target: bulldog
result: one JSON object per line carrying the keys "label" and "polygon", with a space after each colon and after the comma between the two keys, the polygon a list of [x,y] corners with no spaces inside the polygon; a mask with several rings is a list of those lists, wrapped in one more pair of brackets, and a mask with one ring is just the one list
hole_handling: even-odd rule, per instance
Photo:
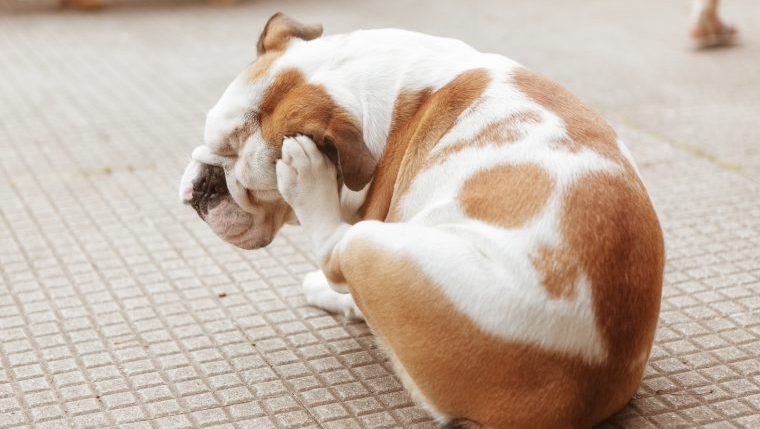
{"label": "bulldog", "polygon": [[268,21],[257,44],[258,58],[235,78],[206,117],[205,144],[195,149],[181,181],[180,195],[222,239],[248,250],[268,245],[284,223],[300,223],[320,264],[320,270],[305,276],[303,287],[308,303],[366,320],[413,398],[442,424],[469,420],[490,428],[588,428],[621,409],[636,391],[650,352],[658,317],[664,265],[663,238],[658,219],[628,150],[608,124],[559,85],[501,55],[482,53],[460,41],[394,29],[369,30],[322,37],[322,26],[302,24],[278,13]]}

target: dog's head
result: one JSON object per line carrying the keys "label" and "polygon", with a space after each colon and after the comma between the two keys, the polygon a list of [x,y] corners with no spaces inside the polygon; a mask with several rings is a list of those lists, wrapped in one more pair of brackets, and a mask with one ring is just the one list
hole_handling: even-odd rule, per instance
{"label": "dog's head", "polygon": [[325,87],[310,80],[324,61],[314,56],[306,43],[322,35],[321,25],[303,25],[279,13],[269,19],[257,44],[258,58],[231,83],[215,106],[208,112],[204,136],[205,144],[195,149],[181,181],[180,198],[195,209],[204,221],[223,239],[246,250],[268,245],[285,222],[295,222],[294,215],[277,191],[275,164],[280,157],[283,138],[300,134],[309,136],[336,165],[343,184],[353,190],[360,190],[369,182],[376,164],[363,140],[361,124],[355,116],[336,102]]}

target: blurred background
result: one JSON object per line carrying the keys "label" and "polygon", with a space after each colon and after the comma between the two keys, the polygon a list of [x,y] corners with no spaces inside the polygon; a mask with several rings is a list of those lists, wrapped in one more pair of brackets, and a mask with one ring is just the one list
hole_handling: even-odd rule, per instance
{"label": "blurred background", "polygon": [[299,229],[290,227],[268,248],[246,253],[221,242],[177,197],[177,185],[192,148],[201,143],[205,115],[232,78],[255,57],[255,45],[265,21],[279,10],[301,21],[323,23],[326,35],[364,28],[397,27],[461,39],[480,50],[503,54],[559,81],[612,123],[634,154],[665,228],[668,257],[662,313],[656,342],[642,387],[629,406],[602,427],[621,428],[760,428],[760,64],[760,1],[722,0],[721,15],[740,29],[738,45],[697,51],[690,40],[689,0],[659,0],[369,1],[282,1],[108,0],[97,11],[65,8],[55,0],[0,0],[0,428],[43,427],[247,428],[324,427],[434,427],[426,413],[413,405],[373,343],[366,326],[307,307],[300,293],[300,277],[316,267]]}

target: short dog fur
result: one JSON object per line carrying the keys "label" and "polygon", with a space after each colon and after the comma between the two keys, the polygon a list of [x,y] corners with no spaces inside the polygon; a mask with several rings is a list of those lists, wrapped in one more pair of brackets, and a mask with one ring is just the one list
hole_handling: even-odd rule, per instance
{"label": "short dog fur", "polygon": [[590,428],[624,406],[637,389],[652,345],[659,311],[664,259],[663,240],[659,222],[629,152],[609,125],[558,84],[500,55],[482,53],[459,41],[393,29],[371,30],[321,37],[321,26],[305,25],[278,13],[269,20],[258,42],[258,58],[232,82],[206,118],[205,145],[196,149],[182,179],[180,194],[223,239],[247,249],[268,245],[283,224],[299,222],[311,240],[322,269],[305,277],[304,288],[308,302],[328,310],[366,319],[410,394],[442,424],[463,418],[493,428]]}

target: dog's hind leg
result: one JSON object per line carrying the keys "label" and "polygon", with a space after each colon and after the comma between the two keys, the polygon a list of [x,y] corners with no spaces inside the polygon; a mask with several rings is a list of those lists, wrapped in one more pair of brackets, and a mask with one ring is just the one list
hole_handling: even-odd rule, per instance
{"label": "dog's hind leg", "polygon": [[[429,411],[439,424],[448,424],[453,418],[460,417],[481,401],[486,402],[499,402],[498,398],[481,395],[478,391],[481,385],[484,391],[498,391],[500,387],[486,378],[491,369],[479,365],[499,357],[477,350],[486,348],[480,343],[485,338],[471,320],[455,307],[452,296],[443,290],[441,281],[459,285],[463,291],[472,291],[486,283],[493,271],[491,260],[482,257],[468,238],[446,229],[415,224],[363,221],[347,228],[323,260],[322,266],[327,278],[336,283],[336,287],[348,289],[394,366],[395,371],[416,402]],[[472,418],[485,414],[478,412]]]}
{"label": "dog's hind leg", "polygon": [[[501,362],[505,352],[468,316],[454,303],[482,309],[487,323],[498,323],[507,313],[500,308],[495,311],[493,301],[507,299],[501,287],[493,294],[494,285],[518,283],[513,274],[518,267],[502,260],[498,264],[485,255],[471,235],[456,229],[405,223],[385,223],[377,221],[362,221],[350,226],[341,219],[335,166],[316,148],[311,139],[300,136],[283,140],[283,160],[277,163],[278,190],[293,209],[311,243],[329,286],[337,292],[349,292],[394,365],[397,373],[415,401],[429,411],[441,425],[459,417],[493,420],[493,408],[501,409],[511,402],[511,397],[504,395],[504,384],[514,377],[510,374],[492,377],[493,367],[484,362]],[[312,302],[333,311],[346,309],[348,294],[343,302],[330,293],[317,275],[310,275],[305,286]]]}

